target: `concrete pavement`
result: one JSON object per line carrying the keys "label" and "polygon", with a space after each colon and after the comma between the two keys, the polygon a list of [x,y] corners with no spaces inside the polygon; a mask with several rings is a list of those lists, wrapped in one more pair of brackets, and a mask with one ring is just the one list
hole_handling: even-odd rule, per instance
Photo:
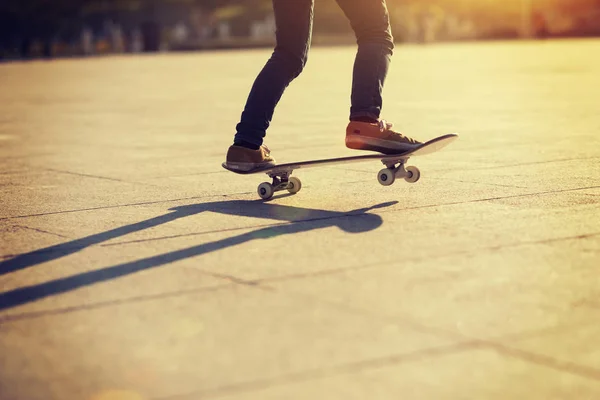
{"label": "concrete pavement", "polygon": [[[421,180],[413,185],[399,181],[389,188],[377,184],[378,161],[297,171],[304,184],[301,193],[274,197],[270,202],[259,201],[254,189],[266,176],[236,176],[219,167],[253,79],[270,53],[264,50],[0,64],[0,399],[11,399],[329,399],[595,399],[600,398],[599,302],[600,229],[599,40],[398,46],[386,87],[384,116],[410,135],[423,139],[458,131],[460,139],[439,153],[410,160],[421,169]],[[314,48],[304,74],[288,88],[266,140],[279,162],[357,154],[343,147],[354,48]]]}

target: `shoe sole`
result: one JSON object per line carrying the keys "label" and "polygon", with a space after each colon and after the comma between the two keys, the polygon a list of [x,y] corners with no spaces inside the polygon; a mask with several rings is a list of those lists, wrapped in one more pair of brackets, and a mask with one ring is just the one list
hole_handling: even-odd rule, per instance
{"label": "shoe sole", "polygon": [[257,169],[272,167],[276,166],[275,162],[256,163],[236,162],[226,162],[226,165],[229,169],[247,172]]}
{"label": "shoe sole", "polygon": [[351,149],[377,151],[386,154],[395,154],[411,150],[418,146],[421,143],[412,144],[373,138],[353,135],[354,136],[347,136],[345,141],[347,147]]}

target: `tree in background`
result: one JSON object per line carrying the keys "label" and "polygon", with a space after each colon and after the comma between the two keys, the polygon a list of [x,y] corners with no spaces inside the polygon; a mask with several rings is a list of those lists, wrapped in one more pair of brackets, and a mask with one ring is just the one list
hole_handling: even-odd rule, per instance
{"label": "tree in background", "polygon": [[[184,22],[193,30],[212,29],[219,24],[227,24],[232,36],[245,37],[249,36],[256,21],[266,20],[271,14],[271,0],[0,0],[0,57],[9,50],[26,57],[31,54],[34,43],[42,43],[43,53],[49,57],[54,41],[73,42],[81,39],[83,27],[87,27],[100,36],[105,35],[107,21],[124,27],[125,34],[130,36],[142,28],[146,50],[157,50],[164,37],[165,30]],[[388,0],[392,26],[396,40],[420,42],[469,38],[504,38],[515,37],[521,34],[524,25],[529,19],[533,31],[551,35],[600,34],[600,0],[517,0],[511,1],[489,0]],[[350,36],[352,32],[347,21],[335,0],[315,0],[315,35]],[[529,15],[524,15],[524,4],[530,4]]]}
{"label": "tree in background", "polygon": [[22,56],[27,57],[30,52],[31,43],[35,40],[42,41],[45,55],[50,56],[52,42],[55,36],[62,32],[66,32],[72,29],[77,20],[81,7],[86,2],[81,0],[55,0],[51,1],[37,0],[22,0],[12,1],[0,1],[0,49],[10,47],[18,47]]}

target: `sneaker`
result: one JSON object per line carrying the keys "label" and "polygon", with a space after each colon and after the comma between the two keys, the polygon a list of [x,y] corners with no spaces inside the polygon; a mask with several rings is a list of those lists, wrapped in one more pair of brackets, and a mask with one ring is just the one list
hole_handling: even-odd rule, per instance
{"label": "sneaker", "polygon": [[270,156],[270,150],[264,144],[257,150],[250,149],[242,146],[232,145],[228,150],[225,163],[228,168],[245,172],[260,168],[274,166],[276,163],[274,158]]}
{"label": "sneaker", "polygon": [[348,148],[360,150],[370,150],[380,152],[386,154],[393,154],[400,153],[411,150],[422,143],[392,130],[392,124],[380,119],[380,122],[367,122],[351,121],[347,126],[345,143]]}

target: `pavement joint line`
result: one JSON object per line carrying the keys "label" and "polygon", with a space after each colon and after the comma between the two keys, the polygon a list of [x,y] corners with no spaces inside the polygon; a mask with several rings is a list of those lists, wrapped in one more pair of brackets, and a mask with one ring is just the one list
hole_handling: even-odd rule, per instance
{"label": "pavement joint line", "polygon": [[461,170],[467,170],[471,171],[492,169],[509,168],[523,166],[534,165],[555,163],[566,162],[578,161],[587,160],[600,159],[600,156],[592,156],[590,157],[582,157],[566,159],[561,159],[542,161],[538,161],[523,163],[519,163],[500,165],[488,166],[472,168],[464,168]]}
{"label": "pavement joint line", "polygon": [[537,329],[533,329],[525,331],[497,336],[491,336],[486,339],[487,340],[494,343],[499,342],[516,342],[560,334],[578,329],[597,326],[597,321],[591,321],[586,319],[582,322],[575,323],[571,322],[567,325],[561,324],[550,327]]}
{"label": "pavement joint line", "polygon": [[269,287],[263,286],[261,285],[259,280],[249,280],[237,277],[233,275],[216,273],[200,269],[197,270],[202,274],[229,281],[233,284],[244,286],[255,287],[259,288],[263,290],[267,290],[272,291],[273,289]]}
{"label": "pavement joint line", "polygon": [[[578,161],[587,160],[600,159],[600,156],[593,156],[591,157],[582,157],[578,158],[562,159],[521,163],[494,165],[477,167],[463,168],[456,168],[456,170],[465,171],[476,171],[481,170],[496,169],[509,168],[523,166],[554,163]],[[333,166],[329,168],[334,168],[357,172],[373,172],[369,170],[365,170],[357,168],[349,168],[337,167]],[[438,169],[432,169],[428,172],[445,172],[448,170]]]}
{"label": "pavement joint line", "polygon": [[506,248],[518,247],[522,246],[540,244],[544,244],[565,241],[582,239],[586,239],[598,236],[600,236],[600,232],[593,232],[591,233],[583,234],[567,237],[551,238],[534,241],[529,241],[504,245],[489,246],[487,249],[490,250],[500,250]]}
{"label": "pavement joint line", "polygon": [[57,153],[50,152],[46,152],[44,153],[40,153],[34,154],[36,153],[31,153],[26,155],[22,155],[4,156],[2,158],[3,161],[9,160],[22,159],[28,160],[29,159],[35,159],[44,156],[54,155]]}
{"label": "pavement joint line", "polygon": [[9,175],[25,173],[31,170],[27,169],[24,169],[22,170],[4,171],[0,171],[0,176],[5,175]]}
{"label": "pavement joint line", "polygon": [[53,232],[47,231],[41,229],[30,227],[23,225],[14,225],[14,227],[19,227],[24,229],[36,231],[41,233],[48,234],[54,236],[61,237],[59,238],[69,239],[67,236],[61,235]]}
{"label": "pavement joint line", "polygon": [[223,169],[223,171],[208,171],[192,173],[185,174],[169,175],[160,176],[156,176],[145,178],[144,179],[152,180],[153,179],[164,179],[173,178],[186,177],[202,175],[209,175],[220,174],[231,173]]}
{"label": "pavement joint line", "polygon": [[220,195],[216,195],[194,196],[175,199],[171,199],[125,204],[121,204],[109,206],[103,206],[69,210],[56,211],[52,212],[23,215],[3,217],[0,217],[0,221],[5,220],[25,218],[52,215],[82,212],[117,208],[134,207],[142,205],[148,205],[164,203],[169,203],[187,200],[193,200],[197,199],[230,197],[250,194],[255,192],[239,192],[241,193],[236,193]]}
{"label": "pavement joint line", "polygon": [[403,364],[460,353],[483,347],[480,341],[468,341],[432,347],[411,352],[395,354],[380,357],[365,359],[327,367],[294,372],[288,374],[250,381],[240,382],[204,390],[193,391],[186,393],[156,397],[152,397],[153,400],[180,400],[204,398],[216,398],[237,393],[246,393],[252,391],[258,391],[277,386],[283,386],[288,384],[304,382],[359,372],[365,370],[383,368],[393,365]]}
{"label": "pavement joint line", "polygon": [[118,182],[130,184],[135,184],[153,187],[164,187],[156,184],[142,182],[125,180],[121,179],[106,177],[98,175],[86,174],[68,171],[48,168],[44,168],[45,171],[47,171],[71,175],[98,179]]}
{"label": "pavement joint line", "polygon": [[592,367],[587,366],[545,355],[516,348],[499,343],[490,343],[487,344],[494,349],[500,354],[526,361],[532,364],[540,365],[554,370],[589,379],[596,381],[600,381],[600,370]]}
{"label": "pavement joint line", "polygon": [[151,301],[191,294],[208,293],[237,286],[236,282],[232,281],[227,283],[204,287],[160,293],[149,295],[144,295],[127,298],[116,299],[100,302],[52,309],[26,312],[3,315],[0,314],[0,327],[4,324],[20,321],[46,317],[47,316],[67,314],[69,313],[86,311],[103,308],[142,302]]}
{"label": "pavement joint line", "polygon": [[584,298],[584,299],[574,302],[570,304],[573,308],[580,308],[582,307],[596,309],[600,309],[600,301],[596,299],[592,300],[588,298]]}
{"label": "pavement joint line", "polygon": [[[302,220],[298,221],[277,223],[253,225],[250,227],[242,227],[223,229],[175,235],[164,236],[152,238],[113,242],[115,243],[100,244],[101,247],[110,247],[130,244],[145,243],[155,241],[175,239],[179,238],[197,236],[208,235],[218,233],[234,232],[244,230],[251,230],[257,228],[263,228],[283,226],[301,222],[311,222],[321,220],[319,219],[311,219],[307,220]],[[324,219],[331,219],[336,217],[325,217]]]}
{"label": "pavement joint line", "polygon": [[[395,260],[372,263],[368,263],[350,267],[342,267],[310,272],[289,274],[255,280],[261,284],[265,283],[267,284],[272,283],[292,281],[304,279],[310,279],[316,277],[332,275],[337,275],[342,273],[360,271],[380,267],[397,267],[397,264],[389,264]],[[434,256],[433,256],[428,259],[441,259],[454,256],[460,254],[471,254],[467,251],[463,251]],[[407,258],[403,260],[402,264],[409,262],[419,261],[423,260],[423,257],[416,257],[411,259]],[[431,279],[427,282],[439,282],[450,281],[454,279],[441,278],[436,279]]]}
{"label": "pavement joint line", "polygon": [[69,171],[61,170],[50,168],[42,168],[46,171],[54,172],[63,174],[79,176],[99,179],[119,182],[126,183],[132,183],[127,181],[121,179],[115,178],[106,177],[97,175],[88,174],[80,173]]}
{"label": "pavement joint line", "polygon": [[[471,168],[456,168],[456,170],[465,171],[475,171],[491,169],[505,168],[509,168],[518,166],[529,165],[527,164],[513,164],[515,165],[497,166],[491,166]],[[462,182],[464,181],[455,180],[433,176],[432,173],[447,172],[449,170],[439,169],[428,169],[428,178],[440,180],[453,181],[457,181]],[[352,168],[348,168],[342,169],[342,167],[337,167],[337,169],[349,171],[353,172],[366,173],[373,173],[373,171],[364,169]],[[499,186],[503,186],[521,188],[528,188],[523,186],[509,185],[497,185]],[[468,182],[473,183],[483,184],[485,183],[479,182]],[[548,162],[540,162],[536,164],[550,163]],[[575,160],[560,160],[563,161],[577,161]],[[486,183],[489,185],[495,185],[493,184]],[[600,158],[600,157],[593,157],[596,158]]]}
{"label": "pavement joint line", "polygon": [[541,196],[551,194],[557,194],[561,193],[599,188],[600,186],[590,186],[592,187],[575,188],[563,189],[519,194],[478,199],[456,202],[443,203],[431,205],[427,205],[404,208],[400,210],[383,210],[379,212],[382,213],[395,212],[399,211],[426,208],[447,206],[465,204],[498,200],[502,200],[506,199],[524,197],[537,196]]}
{"label": "pavement joint line", "polygon": [[429,179],[446,181],[455,182],[467,183],[483,185],[490,186],[502,187],[511,188],[528,189],[530,188],[526,186],[512,185],[499,184],[483,182],[472,181],[468,181],[456,179],[451,179],[439,177],[430,177]]}

